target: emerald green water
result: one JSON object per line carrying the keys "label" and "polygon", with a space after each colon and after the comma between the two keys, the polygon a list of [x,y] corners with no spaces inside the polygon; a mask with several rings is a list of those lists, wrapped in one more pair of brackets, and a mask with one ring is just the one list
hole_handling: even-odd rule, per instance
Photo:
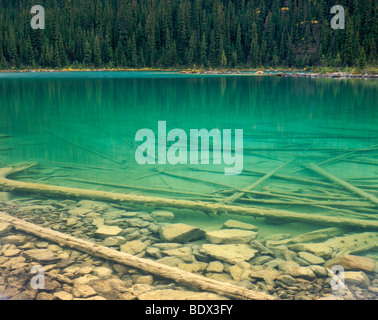
{"label": "emerald green water", "polygon": [[[321,166],[327,171],[377,196],[378,176],[378,149],[366,151],[361,150],[378,144],[377,81],[294,78],[241,75],[230,76],[188,75],[164,72],[100,72],[58,73],[0,73],[0,162],[2,166],[21,161],[35,161],[39,166],[13,177],[21,180],[99,190],[157,195],[175,198],[213,200],[213,194],[229,196],[233,193],[221,194],[220,189],[244,188],[275,168],[292,159],[294,160],[277,173],[326,182],[323,178],[304,168],[303,164],[320,162],[354,151],[353,156]],[[135,159],[135,151],[140,143],[134,141],[137,130],[148,128],[157,133],[157,121],[167,121],[167,131],[178,127],[189,133],[189,129],[244,129],[244,171],[241,175],[227,176],[223,174],[225,164],[214,165],[210,156],[210,165],[138,165]],[[320,201],[349,197],[353,201],[368,201],[337,187],[328,188],[272,177],[252,190],[267,193],[289,192],[301,198],[310,194]],[[342,212],[318,206],[289,204],[293,199],[250,193],[251,201],[247,200],[242,204],[284,209],[301,212],[351,216],[372,219],[376,219],[377,207],[334,207],[354,212]],[[196,223],[211,226],[214,221],[204,214]],[[278,200],[284,203],[258,203],[258,199]],[[273,225],[273,229],[285,232],[286,225]],[[182,215],[183,221],[189,217]]]}

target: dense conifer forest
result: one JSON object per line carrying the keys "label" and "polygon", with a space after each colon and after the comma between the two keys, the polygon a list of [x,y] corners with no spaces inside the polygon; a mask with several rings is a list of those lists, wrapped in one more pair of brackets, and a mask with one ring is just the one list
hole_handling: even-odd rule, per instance
{"label": "dense conifer forest", "polygon": [[[378,13],[376,0],[38,0],[0,0],[0,69],[43,68],[230,68],[285,67],[302,68],[307,66],[356,67],[362,68],[368,65],[375,65],[377,61]],[[329,11],[334,4],[341,4],[345,9],[345,29],[333,30],[329,24],[334,15]],[[32,29],[30,23],[33,15],[30,11],[34,4],[42,5],[45,10],[45,30]]]}

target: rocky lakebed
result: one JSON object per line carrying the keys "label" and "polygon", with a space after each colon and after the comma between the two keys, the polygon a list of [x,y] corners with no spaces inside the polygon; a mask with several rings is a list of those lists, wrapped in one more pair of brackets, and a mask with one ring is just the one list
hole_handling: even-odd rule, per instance
{"label": "rocky lakebed", "polygon": [[[87,200],[51,199],[21,196],[16,197],[6,192],[0,192],[0,211],[34,224],[140,257],[148,259],[212,279],[263,292],[283,300],[326,300],[333,299],[356,300],[376,300],[378,296],[378,256],[375,252],[378,244],[378,233],[374,232],[331,228],[324,228],[296,235],[285,233],[259,234],[259,228],[252,224],[238,221],[238,215],[231,215],[218,230],[197,227],[178,221],[174,211],[163,209],[140,210],[104,202]],[[214,293],[204,292],[140,270],[65,247],[16,230],[10,224],[0,221],[0,300],[72,300],[76,299],[103,300],[215,300],[228,298]],[[335,277],[331,272],[332,266],[340,266],[344,269],[343,282],[346,286],[342,294],[336,294],[332,286]],[[30,283],[35,275],[32,271],[34,266],[42,266],[44,274],[44,288],[36,290]]]}

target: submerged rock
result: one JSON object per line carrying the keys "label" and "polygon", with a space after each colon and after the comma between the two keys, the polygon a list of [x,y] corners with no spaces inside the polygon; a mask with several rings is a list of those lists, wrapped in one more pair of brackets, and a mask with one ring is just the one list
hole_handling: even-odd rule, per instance
{"label": "submerged rock", "polygon": [[224,264],[219,261],[213,261],[209,263],[206,271],[209,272],[216,272],[220,273],[223,272],[224,268]]}
{"label": "submerged rock", "polygon": [[146,249],[147,247],[142,241],[138,240],[133,240],[135,241],[130,241],[120,247],[120,251],[134,255],[140,253]]}
{"label": "submerged rock", "polygon": [[248,243],[255,239],[257,237],[257,233],[252,231],[235,229],[223,229],[225,230],[220,230],[216,231],[206,232],[206,239],[211,243],[216,244],[245,243],[243,244]]}
{"label": "submerged rock", "polygon": [[175,242],[184,243],[202,238],[204,237],[205,233],[204,231],[196,227],[195,227],[181,223],[173,224],[163,227],[160,231],[160,236],[162,240],[169,242]]}
{"label": "submerged rock", "polygon": [[265,265],[263,266],[251,266],[249,275],[250,275],[251,278],[264,279],[276,280],[279,275],[280,277],[280,272],[269,266]]}
{"label": "submerged rock", "polygon": [[176,257],[171,256],[167,256],[160,259],[156,260],[156,262],[164,264],[169,266],[176,267],[177,267],[178,264],[183,262],[182,260]]}
{"label": "submerged rock", "polygon": [[313,265],[318,265],[326,263],[324,262],[326,261],[322,258],[310,253],[306,252],[299,252],[298,255],[300,258],[306,261],[310,264]]}
{"label": "submerged rock", "polygon": [[112,208],[110,204],[105,202],[90,200],[82,200],[77,203],[77,206],[88,209],[96,211],[105,211],[103,210],[108,209]]}
{"label": "submerged rock", "polygon": [[353,285],[358,287],[362,287],[366,288],[370,286],[370,281],[366,274],[364,272],[360,271],[347,271],[345,272],[344,273],[344,280],[347,285]]}
{"label": "submerged rock", "polygon": [[333,237],[338,236],[345,234],[345,230],[335,227],[331,227],[333,228],[328,228],[314,231],[301,234],[290,240],[294,243],[299,243],[316,241],[320,241],[329,239]]}
{"label": "submerged rock", "polygon": [[229,299],[214,293],[204,292],[197,292],[180,290],[166,289],[156,290],[146,292],[138,295],[138,300],[199,300],[203,301],[212,300],[229,300]]}
{"label": "submerged rock", "polygon": [[224,261],[232,264],[236,264],[243,261],[247,261],[253,258],[257,252],[257,250],[253,249],[246,244],[219,244],[221,245],[213,244],[203,244],[202,247],[201,252],[205,253],[213,257],[218,260]]}
{"label": "submerged rock", "polygon": [[333,248],[325,244],[319,243],[303,243],[301,244],[296,244],[289,246],[290,250],[292,250],[298,252],[304,251],[312,253],[325,259],[330,258],[333,252]]}
{"label": "submerged rock", "polygon": [[232,229],[237,229],[253,231],[257,231],[258,229],[259,228],[251,224],[242,222],[235,220],[228,220],[223,224],[223,228]]}
{"label": "submerged rock", "polygon": [[336,257],[349,254],[353,254],[368,251],[375,248],[377,244],[378,238],[378,232],[363,232],[365,233],[351,234],[340,237],[335,237],[327,240],[327,241],[319,243],[299,243],[289,246],[290,249],[297,252],[301,251],[305,251],[310,252],[325,259],[332,257]]}
{"label": "submerged rock", "polygon": [[13,226],[9,224],[4,222],[0,222],[0,236],[7,235],[13,230]]}
{"label": "submerged rock", "polygon": [[195,260],[194,256],[190,247],[183,247],[179,248],[173,249],[163,251],[163,254],[170,256],[176,257],[180,259],[185,262],[194,262]]}
{"label": "submerged rock", "polygon": [[31,249],[33,250],[28,250],[23,253],[26,257],[38,262],[43,263],[54,263],[60,260],[60,259],[55,253],[48,249]]}
{"label": "submerged rock", "polygon": [[25,243],[26,241],[26,237],[22,235],[11,235],[4,237],[0,238],[0,244],[10,244],[21,245]]}
{"label": "submerged rock", "polygon": [[314,280],[316,277],[315,273],[313,272],[311,268],[307,267],[297,266],[287,263],[285,264],[281,264],[280,267],[283,273],[291,276],[295,278],[299,277],[308,280]]}
{"label": "submerged rock", "polygon": [[155,247],[149,247],[151,248],[147,248],[146,253],[151,256],[158,259],[162,258],[161,250],[159,248]]}
{"label": "submerged rock", "polygon": [[191,263],[179,263],[177,266],[179,269],[190,272],[195,273],[199,273],[205,271],[208,265],[207,263],[199,262],[193,262]]}
{"label": "submerged rock", "polygon": [[95,237],[101,238],[105,238],[111,236],[115,236],[119,235],[122,231],[122,230],[120,227],[116,226],[111,226],[101,225],[95,232]]}
{"label": "submerged rock", "polygon": [[92,212],[92,210],[87,208],[84,208],[76,207],[71,209],[67,212],[72,216],[82,216],[87,214],[91,212]]}
{"label": "submerged rock", "polygon": [[373,272],[375,269],[377,264],[375,260],[367,257],[363,257],[354,255],[346,255],[341,257],[340,257],[327,261],[326,266],[330,268],[335,265],[341,265],[345,270],[352,271],[360,271]]}
{"label": "submerged rock", "polygon": [[113,246],[120,246],[126,243],[126,239],[124,237],[120,236],[109,236],[111,237],[107,237],[103,242],[103,245],[106,246],[112,247]]}
{"label": "submerged rock", "polygon": [[235,265],[234,265],[229,268],[229,272],[233,279],[233,280],[238,282],[244,280],[249,280],[250,278],[250,265],[246,262],[242,262]]}
{"label": "submerged rock", "polygon": [[171,211],[165,210],[155,210],[151,213],[151,217],[155,219],[156,221],[161,222],[171,222],[174,218],[175,217],[173,213]]}
{"label": "submerged rock", "polygon": [[317,277],[328,277],[328,273],[326,269],[326,268],[323,267],[318,265],[310,265],[309,267],[314,273]]}
{"label": "submerged rock", "polygon": [[282,275],[278,276],[276,280],[288,286],[292,286],[296,284],[297,282],[297,280],[291,276],[289,275]]}
{"label": "submerged rock", "polygon": [[12,194],[9,192],[0,192],[0,201],[7,202],[5,201],[10,201],[12,198]]}

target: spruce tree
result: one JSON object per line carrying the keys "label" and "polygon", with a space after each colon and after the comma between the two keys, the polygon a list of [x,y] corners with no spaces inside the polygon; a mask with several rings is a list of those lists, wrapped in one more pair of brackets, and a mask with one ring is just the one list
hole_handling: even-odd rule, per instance
{"label": "spruce tree", "polygon": [[102,61],[101,60],[101,51],[100,44],[98,36],[96,36],[94,44],[93,55],[94,66],[97,68],[100,68],[101,66]]}
{"label": "spruce tree", "polygon": [[240,22],[238,25],[236,39],[236,52],[237,60],[240,64],[244,59],[243,55],[244,56],[242,44],[241,33],[241,29]]}
{"label": "spruce tree", "polygon": [[83,62],[85,66],[89,66],[92,62],[92,52],[91,47],[88,40],[86,40],[84,44],[84,58]]}
{"label": "spruce tree", "polygon": [[363,47],[362,46],[359,54],[358,63],[358,67],[362,69],[363,68],[365,67],[367,63],[365,51]]}
{"label": "spruce tree", "polygon": [[200,49],[200,62],[202,66],[207,66],[207,42],[206,35],[204,32],[202,35],[202,39]]}

